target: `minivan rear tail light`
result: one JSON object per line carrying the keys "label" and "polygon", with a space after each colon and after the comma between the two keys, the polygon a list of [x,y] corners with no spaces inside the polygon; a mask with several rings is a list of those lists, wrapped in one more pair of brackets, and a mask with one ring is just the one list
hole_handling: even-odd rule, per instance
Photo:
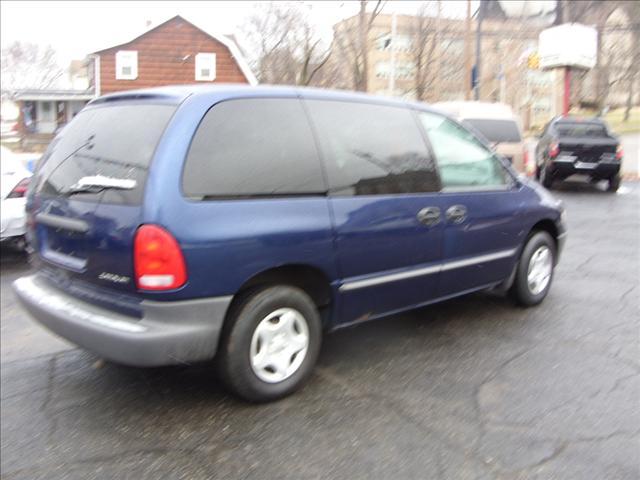
{"label": "minivan rear tail light", "polygon": [[25,197],[29,186],[30,180],[29,176],[21,180],[12,190],[6,198],[20,198]]}
{"label": "minivan rear tail light", "polygon": [[623,149],[621,144],[618,144],[616,149],[616,153],[615,157],[617,160],[621,160],[623,157]]}
{"label": "minivan rear tail light", "polygon": [[549,146],[549,157],[551,158],[555,158],[559,153],[559,146],[558,142],[551,142]]}
{"label": "minivan rear tail light", "polygon": [[146,224],[138,228],[134,242],[134,268],[137,287],[144,290],[169,290],[178,288],[185,284],[187,276],[183,254],[177,241],[168,231],[156,225]]}

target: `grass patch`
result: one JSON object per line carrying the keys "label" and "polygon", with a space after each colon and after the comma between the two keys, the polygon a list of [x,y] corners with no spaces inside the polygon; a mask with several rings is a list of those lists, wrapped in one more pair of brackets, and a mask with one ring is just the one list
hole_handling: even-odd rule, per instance
{"label": "grass patch", "polygon": [[[623,121],[625,108],[619,108],[611,110],[603,117],[613,132],[619,134],[640,132],[640,107],[635,106],[631,109],[629,118],[626,122]],[[585,117],[592,117],[596,115],[596,111],[583,109],[572,109],[570,114],[573,115]]]}

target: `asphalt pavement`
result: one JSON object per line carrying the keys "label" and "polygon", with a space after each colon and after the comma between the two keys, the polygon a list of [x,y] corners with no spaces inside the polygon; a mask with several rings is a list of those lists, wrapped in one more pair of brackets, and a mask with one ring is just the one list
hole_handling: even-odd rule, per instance
{"label": "asphalt pavement", "polygon": [[481,293],[335,333],[326,337],[318,368],[305,389],[281,402],[252,406],[228,396],[214,379],[211,365],[149,369],[127,368],[107,363],[56,338],[31,321],[19,307],[10,288],[11,281],[30,270],[22,257],[3,250],[1,269],[1,451],[0,474],[3,479],[195,479],[228,478],[259,479],[639,479],[640,470],[640,182],[625,183],[618,194],[606,193],[602,185],[568,184],[555,193],[566,202],[570,235],[547,300],[537,308],[523,309],[500,297]]}
{"label": "asphalt pavement", "polygon": [[620,138],[622,144],[624,156],[622,166],[623,174],[640,179],[640,133],[636,132],[637,133],[630,133],[621,135]]}

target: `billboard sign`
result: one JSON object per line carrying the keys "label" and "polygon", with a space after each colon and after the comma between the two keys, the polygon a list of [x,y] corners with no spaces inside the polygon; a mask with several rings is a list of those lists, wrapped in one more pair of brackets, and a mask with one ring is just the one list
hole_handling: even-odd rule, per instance
{"label": "billboard sign", "polygon": [[539,36],[539,66],[543,69],[548,69],[562,67],[569,67],[581,69],[590,69],[595,66],[597,59],[597,32],[595,28],[575,23],[564,24],[543,30]]}

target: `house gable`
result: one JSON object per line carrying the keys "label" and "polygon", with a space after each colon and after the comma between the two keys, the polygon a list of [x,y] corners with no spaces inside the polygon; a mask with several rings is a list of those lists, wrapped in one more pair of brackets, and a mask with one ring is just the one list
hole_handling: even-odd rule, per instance
{"label": "house gable", "polygon": [[[94,53],[98,60],[100,75],[100,95],[125,90],[177,84],[210,83],[255,83],[255,78],[235,45],[224,37],[216,38],[181,17],[176,16],[148,31],[127,43],[108,48]],[[137,74],[135,79],[118,79],[116,73],[116,54],[123,51],[137,52]],[[200,53],[215,53],[215,80],[197,81],[195,72],[196,64],[196,56]]]}

